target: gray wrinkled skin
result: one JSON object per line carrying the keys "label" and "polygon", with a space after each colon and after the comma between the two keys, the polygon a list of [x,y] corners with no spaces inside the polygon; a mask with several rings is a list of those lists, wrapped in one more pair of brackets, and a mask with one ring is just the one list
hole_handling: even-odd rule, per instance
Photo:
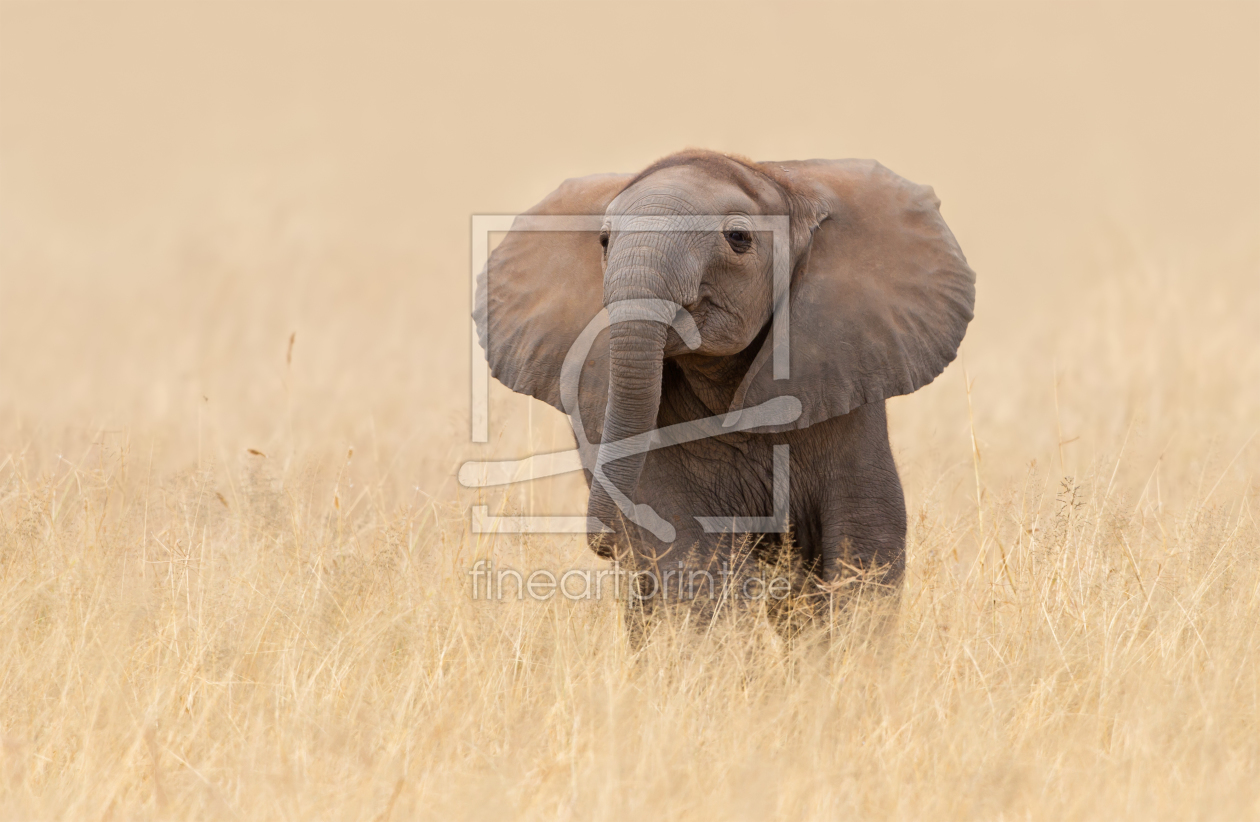
{"label": "gray wrinkled skin", "polygon": [[[579,393],[582,421],[592,442],[608,443],[788,396],[798,398],[803,412],[791,423],[717,436],[605,462],[606,476],[632,502],[650,505],[677,533],[669,544],[627,521],[600,482],[592,485],[587,514],[613,528],[613,536],[589,535],[593,550],[647,568],[712,568],[733,560],[738,536],[705,533],[695,517],[770,516],[774,445],[790,446],[789,552],[799,588],[834,589],[854,573],[867,573],[886,590],[898,591],[904,568],[905,504],[888,437],[883,400],[915,390],[935,378],[954,357],[973,312],[974,276],[944,221],[931,188],[910,183],[871,161],[812,161],[759,164],[708,152],[688,152],[661,160],[638,175],[604,175],[568,181],[529,214],[603,214],[603,238],[586,233],[509,233],[482,274],[488,307],[475,315],[494,375],[511,388],[560,407],[559,370],[569,347],[601,307],[610,306],[611,327],[600,335],[582,370]],[[790,379],[773,380],[770,324],[774,307],[771,234],[748,231],[750,216],[789,216],[791,241]],[[669,301],[687,309],[700,333],[700,345],[692,350],[667,323],[640,315],[619,316],[619,305],[635,300]],[[686,218],[693,215],[722,215],[722,231],[627,231],[637,217]],[[762,555],[782,540],[752,537]]]}

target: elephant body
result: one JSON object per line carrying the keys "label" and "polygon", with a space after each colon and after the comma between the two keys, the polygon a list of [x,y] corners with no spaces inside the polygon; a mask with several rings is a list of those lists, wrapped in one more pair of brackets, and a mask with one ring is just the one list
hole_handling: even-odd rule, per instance
{"label": "elephant body", "polygon": [[[633,537],[637,561],[668,566],[689,553],[688,566],[740,562],[732,552],[739,547],[739,534],[706,533],[697,517],[728,518],[739,516],[772,517],[773,509],[774,446],[788,446],[790,488],[787,525],[790,544],[802,566],[823,580],[838,580],[844,573],[843,562],[858,568],[880,569],[883,583],[896,586],[903,571],[906,517],[903,493],[888,439],[884,402],[876,402],[806,428],[773,433],[740,432],[667,447],[648,453],[635,500],[652,506],[676,528],[676,538],[668,544],[637,528]],[[666,364],[658,429],[714,414],[693,389],[682,367]],[[779,538],[767,535],[759,540],[774,546]]]}
{"label": "elephant body", "polygon": [[[591,549],[658,572],[739,562],[735,549],[751,541],[763,547],[786,541],[803,576],[823,590],[835,590],[850,574],[863,574],[895,592],[904,571],[905,505],[888,437],[884,400],[931,382],[954,357],[973,313],[975,277],[941,215],[932,189],[910,183],[870,160],[757,163],[711,152],[692,151],[666,157],[636,175],[605,175],[569,180],[516,222],[481,274],[474,317],[495,378],[566,412],[573,423],[590,491],[587,519]],[[535,230],[538,219],[588,217],[597,230]],[[725,519],[759,518],[725,527]]]}

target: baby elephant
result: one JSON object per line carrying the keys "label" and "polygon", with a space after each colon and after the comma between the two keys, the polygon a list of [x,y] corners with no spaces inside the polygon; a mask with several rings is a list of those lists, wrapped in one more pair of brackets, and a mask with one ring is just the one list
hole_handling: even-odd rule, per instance
{"label": "baby elephant", "polygon": [[689,151],[664,158],[637,174],[608,174],[568,180],[515,222],[481,274],[474,318],[494,376],[512,389],[547,402],[570,415],[589,488],[587,538],[593,551],[657,573],[648,590],[640,577],[637,591],[674,601],[694,595],[698,569],[702,596],[711,594],[713,578],[729,582],[742,545],[784,546],[799,574],[817,590],[836,590],[855,573],[897,592],[904,569],[906,519],[903,493],[889,445],[884,400],[927,385],[953,360],[973,313],[975,276],[942,217],[932,188],[911,183],[870,160],[758,162],[706,151]]}

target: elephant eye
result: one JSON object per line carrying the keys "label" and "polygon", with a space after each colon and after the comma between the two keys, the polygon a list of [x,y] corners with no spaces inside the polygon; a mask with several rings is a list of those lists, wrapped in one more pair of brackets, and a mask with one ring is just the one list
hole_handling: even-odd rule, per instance
{"label": "elephant eye", "polygon": [[609,235],[607,231],[601,231],[599,239],[601,245],[604,250],[607,251],[609,242]]}
{"label": "elephant eye", "polygon": [[750,250],[752,243],[752,237],[750,232],[743,230],[729,230],[724,233],[725,238],[732,249],[738,254],[742,254]]}

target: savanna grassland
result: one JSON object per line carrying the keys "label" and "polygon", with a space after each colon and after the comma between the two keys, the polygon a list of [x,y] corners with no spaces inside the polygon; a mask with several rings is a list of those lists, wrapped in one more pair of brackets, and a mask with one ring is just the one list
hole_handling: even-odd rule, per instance
{"label": "savanna grassland", "polygon": [[[846,105],[775,127],[660,84],[678,73],[702,87],[720,78],[688,30],[740,37],[737,21],[708,22],[701,4],[672,33],[636,17],[617,30],[621,45],[658,38],[662,54],[697,48],[694,61],[619,85],[638,107],[609,144],[590,125],[601,80],[565,69],[606,49],[588,39],[618,7],[554,6],[552,23],[507,8],[327,7],[299,16],[295,6],[7,6],[0,13],[0,633],[0,818],[9,819],[1031,819],[1260,819],[1260,113],[1255,6],[1099,8],[1083,26],[1084,5],[839,11],[810,29],[853,30],[843,68],[874,79],[831,92]],[[831,642],[783,636],[754,608],[701,633],[667,622],[639,649],[628,644],[616,601],[473,601],[468,571],[479,557],[522,570],[607,567],[573,537],[471,534],[471,505],[512,513],[581,514],[586,490],[573,475],[480,494],[456,482],[462,462],[568,448],[572,437],[557,411],[492,386],[490,444],[469,442],[468,215],[525,209],[565,176],[635,168],[688,143],[762,156],[871,156],[935,188],[978,277],[977,315],[959,358],[931,386],[887,406],[910,517],[906,585],[895,625],[876,638],[863,618],[834,617]],[[527,100],[494,92],[526,56],[557,82]],[[791,32],[810,7],[747,8],[773,34]],[[803,109],[819,94],[772,76],[748,82]],[[777,54],[828,54],[823,43],[772,37]],[[914,130],[910,112],[932,112],[940,137]],[[913,52],[880,63],[891,42]]]}

